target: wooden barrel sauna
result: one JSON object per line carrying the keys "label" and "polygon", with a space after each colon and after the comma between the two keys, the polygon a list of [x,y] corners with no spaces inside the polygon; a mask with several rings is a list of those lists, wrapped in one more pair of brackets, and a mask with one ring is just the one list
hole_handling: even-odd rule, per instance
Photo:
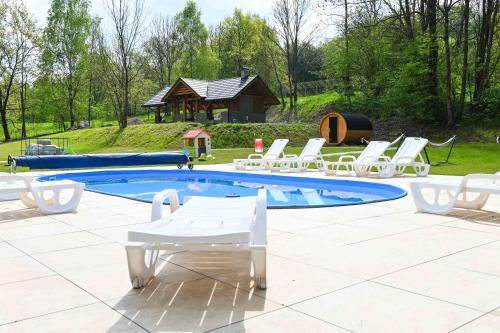
{"label": "wooden barrel sauna", "polygon": [[373,128],[369,118],[362,114],[352,113],[341,113],[331,112],[323,117],[320,123],[320,134],[325,139],[328,144],[340,144],[344,143],[353,144],[360,144],[362,138],[369,139],[372,134]]}

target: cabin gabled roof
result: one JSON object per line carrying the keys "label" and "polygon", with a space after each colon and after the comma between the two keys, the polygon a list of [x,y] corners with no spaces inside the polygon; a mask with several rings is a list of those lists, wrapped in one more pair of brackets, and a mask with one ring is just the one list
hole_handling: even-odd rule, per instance
{"label": "cabin gabled roof", "polygon": [[208,84],[208,89],[207,96],[205,100],[209,101],[214,100],[221,100],[234,98],[237,95],[243,90],[252,82],[258,77],[256,76],[250,76],[243,78],[237,77],[233,78],[211,81]]}
{"label": "cabin gabled roof", "polygon": [[207,88],[209,83],[210,82],[201,80],[186,78],[180,78],[183,82],[191,88],[196,94],[202,98],[206,98],[207,96]]}
{"label": "cabin gabled roof", "polygon": [[207,81],[187,78],[180,78],[170,87],[166,87],[153,96],[150,100],[143,104],[144,107],[151,106],[160,106],[166,104],[165,99],[168,99],[169,93],[174,93],[174,91],[179,84],[182,84],[186,86],[190,89],[204,101],[219,101],[232,99],[236,97],[240,94],[255,81],[260,81],[274,101],[273,104],[279,104],[278,100],[264,82],[258,75],[254,75],[244,78],[238,77],[211,81]]}
{"label": "cabin gabled roof", "polygon": [[151,98],[142,105],[143,107],[162,106],[166,103],[162,101],[162,98],[167,94],[170,89],[170,86],[167,85],[157,93]]}

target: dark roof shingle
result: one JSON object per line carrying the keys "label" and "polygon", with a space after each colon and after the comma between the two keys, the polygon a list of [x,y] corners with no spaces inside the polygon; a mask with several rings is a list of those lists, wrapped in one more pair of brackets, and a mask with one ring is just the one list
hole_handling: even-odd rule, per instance
{"label": "dark roof shingle", "polygon": [[161,106],[165,104],[166,103],[162,101],[162,99],[167,93],[170,89],[170,86],[165,86],[164,88],[157,93],[150,99],[143,104],[142,106],[145,107],[157,106]]}
{"label": "dark roof shingle", "polygon": [[207,87],[209,83],[208,81],[186,78],[181,78],[181,80],[185,82],[192,89],[202,98],[206,98],[207,96]]}
{"label": "dark roof shingle", "polygon": [[[258,76],[252,75],[243,79],[239,77],[211,81],[207,81],[187,78],[179,78],[185,83],[205,101],[211,101],[232,99],[236,96],[252,83]],[[153,106],[162,105],[166,104],[162,100],[171,88],[167,86],[150,99],[150,100],[143,104],[143,106]]]}
{"label": "dark roof shingle", "polygon": [[216,100],[231,99],[239,93],[253,81],[257,76],[249,76],[243,80],[239,77],[232,78],[228,79],[217,80],[208,82],[208,90],[206,100]]}

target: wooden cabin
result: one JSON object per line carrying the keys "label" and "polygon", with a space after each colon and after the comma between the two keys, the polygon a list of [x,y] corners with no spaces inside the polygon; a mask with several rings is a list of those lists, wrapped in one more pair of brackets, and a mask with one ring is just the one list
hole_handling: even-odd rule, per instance
{"label": "wooden cabin", "polygon": [[352,113],[341,113],[331,112],[323,117],[320,123],[320,134],[325,139],[327,144],[343,144],[341,143],[356,144],[361,143],[361,138],[369,139],[373,133],[373,128],[369,118],[362,114]]}
{"label": "wooden cabin", "polygon": [[144,107],[156,107],[157,123],[161,120],[160,114],[161,108],[168,104],[171,105],[173,121],[191,121],[204,123],[214,120],[214,109],[227,109],[220,114],[220,122],[250,123],[264,123],[266,118],[266,109],[272,105],[278,105],[279,101],[266,84],[258,75],[249,76],[248,69],[242,68],[240,77],[210,81],[199,80],[187,78],[180,78],[171,86],[166,87],[153,96],[150,100],[143,104]]}

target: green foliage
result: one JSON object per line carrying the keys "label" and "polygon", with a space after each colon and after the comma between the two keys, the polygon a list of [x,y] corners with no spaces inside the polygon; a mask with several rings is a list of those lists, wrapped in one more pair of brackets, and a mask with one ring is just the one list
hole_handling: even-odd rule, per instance
{"label": "green foliage", "polygon": [[299,111],[300,116],[307,120],[315,117],[317,115],[315,113],[323,107],[331,105],[341,105],[347,103],[344,96],[339,93],[332,91],[321,94],[301,97],[298,98],[297,103],[297,107]]}
{"label": "green foliage", "polygon": [[48,22],[44,32],[44,48],[42,56],[42,68],[48,80],[57,87],[62,90],[61,94],[64,98],[70,118],[72,126],[75,120],[75,109],[82,107],[75,101],[83,82],[83,78],[85,71],[85,62],[82,61],[88,49],[87,38],[90,32],[90,25],[89,4],[88,0],[52,0],[51,6],[48,16]]}
{"label": "green foliage", "polygon": [[201,21],[201,12],[195,2],[190,0],[178,15],[179,29],[184,45],[184,53],[181,58],[178,69],[179,72],[191,78],[206,79],[214,79],[220,65],[218,60],[207,46],[208,31]]}

